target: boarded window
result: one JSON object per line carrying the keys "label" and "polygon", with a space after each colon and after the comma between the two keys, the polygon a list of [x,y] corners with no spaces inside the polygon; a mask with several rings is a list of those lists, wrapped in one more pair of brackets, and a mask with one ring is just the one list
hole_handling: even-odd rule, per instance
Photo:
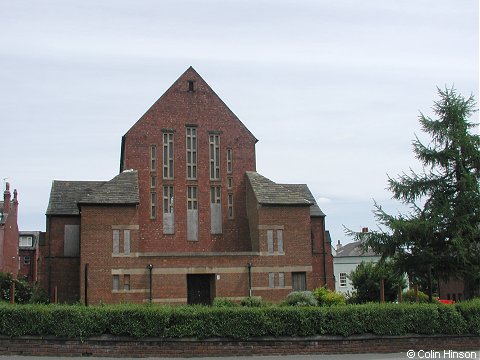
{"label": "boarded window", "polygon": [[174,234],[174,190],[173,186],[164,186],[163,189],[163,234]]}
{"label": "boarded window", "polygon": [[211,187],[211,202],[210,206],[211,214],[211,234],[222,234],[222,223],[221,200],[221,187],[217,186],[213,186],[215,187]]}
{"label": "boarded window", "polygon": [[283,242],[283,230],[277,230],[277,245],[279,255],[284,253]]}
{"label": "boarded window", "polygon": [[268,287],[270,288],[274,288],[275,286],[275,273],[271,272],[272,273],[269,273],[268,283]]}
{"label": "boarded window", "polygon": [[119,254],[120,240],[120,230],[113,230],[113,251],[112,251],[114,255],[118,255]]}
{"label": "boarded window", "polygon": [[273,236],[273,230],[267,230],[267,250],[269,255],[273,255],[274,251]]}
{"label": "boarded window", "polygon": [[278,287],[283,288],[285,287],[285,273],[279,273]]}
{"label": "boarded window", "polygon": [[113,275],[112,282],[112,288],[114,291],[118,291],[119,289],[119,275]]}
{"label": "boarded window", "polygon": [[129,255],[130,253],[130,230],[124,230],[124,253],[125,255]]}
{"label": "boarded window", "polygon": [[294,291],[306,291],[306,273],[304,272],[293,272],[292,275],[292,287]]}
{"label": "boarded window", "polygon": [[130,276],[129,274],[125,274],[124,277],[124,287],[123,289],[127,291],[130,290]]}
{"label": "boarded window", "polygon": [[80,225],[65,225],[64,231],[64,256],[78,257],[80,253],[79,243],[80,237]]}
{"label": "boarded window", "polygon": [[198,241],[198,209],[197,190],[197,186],[188,186],[187,189],[187,241]]}

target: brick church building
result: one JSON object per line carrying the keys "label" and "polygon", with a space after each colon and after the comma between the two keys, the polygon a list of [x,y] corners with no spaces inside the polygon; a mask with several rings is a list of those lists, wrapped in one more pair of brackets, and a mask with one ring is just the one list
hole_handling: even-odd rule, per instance
{"label": "brick church building", "polygon": [[175,82],[131,128],[121,139],[120,173],[109,181],[53,181],[47,212],[47,232],[45,242],[40,244],[39,280],[51,296],[56,295],[59,301],[92,303],[147,302],[178,304],[211,303],[215,296],[238,300],[250,295],[273,301],[281,301],[293,290],[310,290],[323,285],[334,288],[333,265],[329,238],[325,230],[325,217],[305,184],[277,184],[256,172],[255,153],[256,138],[223,102],[191,66]]}

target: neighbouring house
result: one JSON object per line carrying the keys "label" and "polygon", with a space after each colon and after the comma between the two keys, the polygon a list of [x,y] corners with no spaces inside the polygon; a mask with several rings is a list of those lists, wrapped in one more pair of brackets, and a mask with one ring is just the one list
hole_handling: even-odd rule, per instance
{"label": "neighbouring house", "polygon": [[257,139],[233,113],[191,66],[173,84],[121,138],[120,173],[108,181],[53,181],[46,216],[46,242],[40,246],[39,281],[51,296],[55,292],[59,301],[92,303],[149,302],[172,304],[210,304],[216,296],[237,301],[248,296],[260,297],[270,301],[281,301],[293,290],[310,290],[323,285],[334,288],[333,263],[330,240],[325,231],[325,217],[306,184],[282,184],[274,182],[256,172],[255,147]]}
{"label": "neighbouring house", "polygon": [[[354,242],[342,246],[339,240],[337,246],[334,252],[333,261],[333,265],[335,277],[335,290],[347,294],[351,294],[355,290],[349,278],[348,277],[352,271],[356,270],[357,266],[364,262],[371,262],[375,263],[379,261],[381,257],[380,255],[376,254],[371,250],[365,251],[360,247],[360,242]],[[363,228],[361,232],[368,232],[368,228]]]}
{"label": "neighbouring house", "polygon": [[17,276],[19,264],[18,255],[18,234],[19,234],[17,218],[18,212],[18,198],[17,189],[14,190],[12,200],[10,189],[10,185],[7,181],[3,196],[3,201],[0,201],[0,272],[11,273],[15,279]]}
{"label": "neighbouring house", "polygon": [[18,249],[19,267],[18,278],[23,279],[31,283],[35,283],[37,280],[37,276],[38,248],[41,238],[45,238],[45,233],[38,231],[19,231]]}

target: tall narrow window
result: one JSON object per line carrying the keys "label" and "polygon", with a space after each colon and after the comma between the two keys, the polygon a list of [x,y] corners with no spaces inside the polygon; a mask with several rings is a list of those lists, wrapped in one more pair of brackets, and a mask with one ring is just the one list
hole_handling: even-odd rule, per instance
{"label": "tall narrow window", "polygon": [[277,237],[277,245],[279,255],[284,253],[283,242],[283,230],[280,229],[276,231]]}
{"label": "tall narrow window", "polygon": [[233,194],[228,194],[228,217],[229,219],[233,219],[234,217],[233,198]]}
{"label": "tall narrow window", "polygon": [[186,159],[187,175],[187,179],[197,179],[197,129],[193,127],[187,127],[186,132]]}
{"label": "tall narrow window", "polygon": [[150,195],[150,218],[152,219],[156,219],[157,215],[157,201],[156,192],[151,192]]}
{"label": "tall narrow window", "polygon": [[267,230],[267,250],[269,255],[273,255],[274,253],[273,235],[273,230]]}
{"label": "tall narrow window", "polygon": [[151,175],[150,178],[150,186],[153,190],[156,186],[156,177],[155,175]]}
{"label": "tall narrow window", "polygon": [[227,151],[227,173],[230,174],[232,173],[233,169],[233,163],[232,165],[233,159],[233,153],[232,149],[228,148]]}
{"label": "tall narrow window", "polygon": [[163,178],[168,179],[174,179],[174,152],[173,133],[171,132],[163,133]]}
{"label": "tall narrow window", "polygon": [[151,153],[150,160],[150,170],[152,171],[156,171],[157,152],[157,148],[156,145],[151,145],[150,149]]}
{"label": "tall narrow window", "polygon": [[211,212],[211,234],[222,234],[222,223],[221,200],[221,186],[212,186],[211,189],[211,202],[210,206]]}
{"label": "tall narrow window", "polygon": [[113,230],[113,253],[114,255],[118,255],[119,253],[120,233],[120,231],[118,230]]}
{"label": "tall narrow window", "polygon": [[163,189],[163,234],[174,234],[174,190],[173,186],[164,186]]}
{"label": "tall narrow window", "polygon": [[128,274],[124,274],[124,286],[123,290],[127,290],[126,291],[130,290],[130,275]]}
{"label": "tall narrow window", "polygon": [[188,92],[193,92],[194,90],[194,81],[192,80],[188,80]]}
{"label": "tall narrow window", "polygon": [[227,180],[227,188],[228,190],[232,190],[233,188],[233,179],[232,177],[228,177]]}
{"label": "tall narrow window", "polygon": [[124,230],[124,253],[125,255],[129,255],[130,253],[130,230]]}
{"label": "tall narrow window", "polygon": [[113,275],[112,282],[112,290],[117,291],[119,290],[119,275]]}
{"label": "tall narrow window", "polygon": [[210,180],[220,180],[220,140],[219,135],[210,135],[209,138],[210,160]]}
{"label": "tall narrow window", "polygon": [[279,275],[278,286],[278,287],[283,288],[285,287],[285,273],[282,272],[277,275]]}
{"label": "tall narrow window", "polygon": [[271,272],[270,274],[269,272],[269,280],[268,284],[269,288],[274,288],[275,286],[275,273]]}
{"label": "tall narrow window", "polygon": [[187,241],[198,241],[198,209],[197,190],[197,186],[188,186],[187,189]]}
{"label": "tall narrow window", "polygon": [[339,286],[342,287],[346,287],[347,285],[347,274],[348,273],[343,272],[339,273]]}

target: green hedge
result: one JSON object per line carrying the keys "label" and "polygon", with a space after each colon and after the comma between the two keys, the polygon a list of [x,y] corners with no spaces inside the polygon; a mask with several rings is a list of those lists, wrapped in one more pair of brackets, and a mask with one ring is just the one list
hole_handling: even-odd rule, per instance
{"label": "green hedge", "polygon": [[144,337],[177,338],[189,337],[202,339],[216,337],[239,339],[268,336],[299,336],[332,335],[350,336],[356,334],[398,335],[409,334],[467,334],[480,335],[480,300],[453,305],[433,304],[372,304],[320,307],[209,307],[197,306],[167,307],[151,305],[113,305],[84,307],[80,305],[13,305],[0,303],[0,335],[8,336],[37,335],[43,336],[52,335],[69,338],[82,338],[107,334],[139,338]]}

